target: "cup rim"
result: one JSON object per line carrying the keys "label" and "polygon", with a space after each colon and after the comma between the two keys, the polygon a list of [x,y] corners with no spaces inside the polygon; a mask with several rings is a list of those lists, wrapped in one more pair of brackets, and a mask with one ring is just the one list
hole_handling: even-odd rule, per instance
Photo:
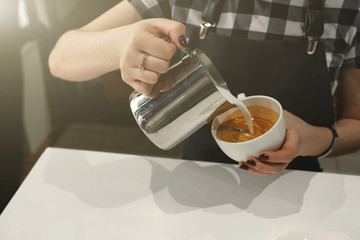
{"label": "cup rim", "polygon": [[[229,142],[219,139],[216,135],[216,131],[218,130],[214,128],[214,124],[216,119],[222,115],[225,114],[229,111],[231,111],[231,109],[215,117],[212,122],[211,127],[211,131],[213,136],[216,141],[219,141],[230,145],[241,144],[246,144],[248,143],[257,141],[266,135],[270,134],[270,133],[275,127],[275,126],[279,125],[280,120],[283,116],[283,110],[282,106],[279,101],[272,97],[264,95],[253,95],[251,96],[245,97],[244,100],[246,99],[257,98],[261,97],[262,98],[266,98],[271,100],[275,102],[279,107],[280,111],[279,116],[276,122],[268,131],[261,135],[253,139],[247,141],[239,142]],[[243,103],[247,106],[245,102]],[[248,105],[251,106],[253,105]]]}

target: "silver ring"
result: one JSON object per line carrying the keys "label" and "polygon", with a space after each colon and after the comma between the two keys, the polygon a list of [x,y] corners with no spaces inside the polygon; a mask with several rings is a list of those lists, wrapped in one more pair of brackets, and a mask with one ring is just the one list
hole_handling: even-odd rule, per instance
{"label": "silver ring", "polygon": [[145,68],[145,62],[147,58],[147,57],[150,55],[146,53],[145,54],[144,53],[142,57],[142,61],[141,64],[137,67],[141,70],[144,70]]}

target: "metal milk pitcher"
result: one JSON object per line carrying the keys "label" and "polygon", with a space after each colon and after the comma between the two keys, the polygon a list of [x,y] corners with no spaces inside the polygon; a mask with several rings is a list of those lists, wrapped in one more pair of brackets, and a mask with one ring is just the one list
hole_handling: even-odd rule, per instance
{"label": "metal milk pitcher", "polygon": [[154,98],[149,98],[138,92],[133,92],[130,96],[130,107],[135,119],[139,126],[148,138],[158,147],[165,150],[170,149],[184,140],[208,122],[210,117],[219,106],[226,102],[222,93],[230,91],[218,71],[206,55],[200,49],[196,49],[187,55],[179,62],[170,68],[168,72],[160,76],[159,81],[171,81],[176,83],[169,91],[163,92]]}

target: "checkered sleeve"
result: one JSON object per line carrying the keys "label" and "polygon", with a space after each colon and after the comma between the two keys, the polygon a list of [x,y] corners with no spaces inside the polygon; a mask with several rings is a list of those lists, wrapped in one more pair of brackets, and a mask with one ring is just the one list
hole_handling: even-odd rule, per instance
{"label": "checkered sleeve", "polygon": [[[341,68],[349,69],[352,68],[360,68],[360,2],[352,2],[344,0],[342,4],[342,7],[339,12],[338,17],[338,22],[340,27],[337,32],[343,32],[343,37],[347,44],[346,50],[344,54],[344,59]],[[352,7],[351,9],[350,3]],[[336,49],[336,43],[335,46]]]}
{"label": "checkered sleeve", "polygon": [[169,0],[129,0],[129,1],[144,19],[151,18],[170,18],[171,16],[171,9],[170,5]]}
{"label": "checkered sleeve", "polygon": [[348,69],[355,68],[360,68],[360,32],[358,28],[357,31],[352,41],[350,46],[350,50],[347,53],[344,58],[344,62],[343,63],[342,68]]}

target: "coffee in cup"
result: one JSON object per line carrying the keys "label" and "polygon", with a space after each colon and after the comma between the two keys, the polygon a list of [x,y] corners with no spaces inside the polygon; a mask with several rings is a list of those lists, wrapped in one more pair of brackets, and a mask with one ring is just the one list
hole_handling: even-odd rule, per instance
{"label": "coffee in cup", "polygon": [[217,130],[216,136],[220,139],[227,142],[243,142],[248,141],[257,137],[265,133],[270,129],[271,129],[278,119],[280,114],[269,108],[263,106],[255,105],[247,107],[252,117],[253,128],[254,132],[252,133],[249,132],[249,128],[245,118],[240,110],[231,113],[220,125]]}
{"label": "coffee in cup", "polygon": [[258,156],[261,151],[267,150],[271,151],[279,149],[283,142],[285,135],[286,127],[282,107],[279,102],[275,99],[267,96],[257,95],[258,96],[242,97],[242,100],[250,112],[254,120],[253,122],[254,134],[249,133],[236,130],[233,128],[242,128],[246,130],[248,129],[246,123],[240,110],[236,108],[232,108],[213,119],[211,132],[216,142],[225,154],[234,160],[239,161],[245,161],[248,156]]}

